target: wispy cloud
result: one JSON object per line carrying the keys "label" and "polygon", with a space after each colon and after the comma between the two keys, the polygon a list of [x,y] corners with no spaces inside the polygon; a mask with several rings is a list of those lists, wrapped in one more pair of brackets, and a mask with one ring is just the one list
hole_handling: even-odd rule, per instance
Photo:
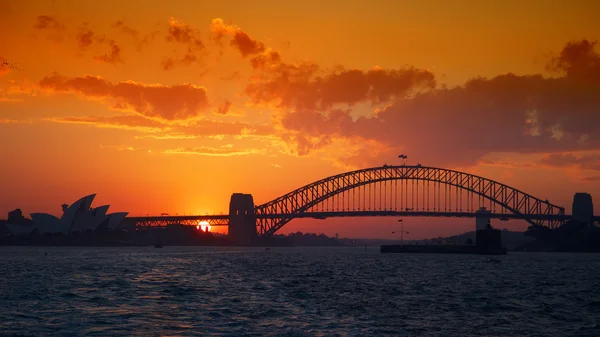
{"label": "wispy cloud", "polygon": [[196,147],[194,148],[185,148],[169,149],[164,151],[165,154],[193,155],[210,156],[228,157],[229,156],[238,156],[256,154],[263,154],[266,152],[264,150],[256,149],[251,149],[237,150],[232,148],[226,147],[215,148],[213,147]]}
{"label": "wispy cloud", "polygon": [[168,133],[166,134],[155,134],[141,135],[135,136],[135,139],[147,139],[162,140],[191,139],[195,139],[199,136],[180,133]]}
{"label": "wispy cloud", "polygon": [[6,119],[0,118],[0,124],[9,124],[22,123],[26,122],[30,123],[30,121],[25,121],[10,119]]}
{"label": "wispy cloud", "polygon": [[166,125],[156,121],[139,116],[131,115],[127,115],[125,116],[84,116],[78,117],[74,116],[56,117],[48,118],[47,120],[52,122],[61,123],[80,124],[89,125],[102,128],[112,128],[130,130],[134,130],[142,132],[150,132],[169,131],[169,127]]}

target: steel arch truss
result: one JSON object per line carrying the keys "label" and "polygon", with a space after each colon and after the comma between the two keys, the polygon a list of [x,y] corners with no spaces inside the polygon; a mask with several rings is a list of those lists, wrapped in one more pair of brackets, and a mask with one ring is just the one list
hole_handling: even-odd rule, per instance
{"label": "steel arch truss", "polygon": [[[499,205],[503,210],[513,214],[513,218],[523,219],[534,225],[542,225],[554,228],[564,222],[564,208],[560,207],[511,187],[479,176],[457,171],[439,168],[416,166],[384,166],[353,171],[325,178],[302,187],[264,204],[254,207],[257,218],[257,232],[261,235],[272,235],[289,221],[328,199],[355,189],[374,184],[393,181],[400,181],[407,186],[410,181],[417,182],[417,200],[418,198],[418,182],[430,182],[441,194],[444,186],[452,187],[456,190],[466,191],[471,198],[476,197],[483,198],[491,204]],[[343,205],[335,210],[339,212],[348,210]],[[412,211],[408,209],[396,209],[396,211]],[[380,189],[388,188],[380,185]],[[276,218],[272,215],[282,215]],[[442,210],[438,205],[438,211]],[[384,189],[383,194],[387,193]]]}
{"label": "steel arch truss", "polygon": [[199,225],[201,221],[206,221],[211,226],[227,226],[229,222],[228,216],[184,216],[182,217],[144,217],[128,218],[127,220],[135,223],[136,228],[163,227],[171,225],[176,225],[195,226]]}

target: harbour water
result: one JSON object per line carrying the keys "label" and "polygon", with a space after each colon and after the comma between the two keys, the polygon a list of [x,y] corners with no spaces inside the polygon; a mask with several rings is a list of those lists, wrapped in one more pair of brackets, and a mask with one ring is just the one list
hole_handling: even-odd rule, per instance
{"label": "harbour water", "polygon": [[0,336],[376,336],[399,335],[426,336],[600,336],[600,254],[516,253],[492,258],[501,262],[490,261],[490,257],[477,255],[398,254],[379,254],[379,247],[365,248],[250,248],[166,247],[159,249],[148,247],[0,247]]}

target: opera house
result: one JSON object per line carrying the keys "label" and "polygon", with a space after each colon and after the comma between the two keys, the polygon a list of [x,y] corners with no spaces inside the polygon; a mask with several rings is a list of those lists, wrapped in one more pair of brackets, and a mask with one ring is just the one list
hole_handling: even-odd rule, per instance
{"label": "opera house", "polygon": [[69,206],[66,204],[62,205],[63,214],[60,218],[44,213],[30,213],[31,220],[25,219],[22,215],[20,209],[9,213],[9,218],[5,224],[5,228],[10,235],[17,236],[28,236],[33,234],[42,235],[50,235],[54,234],[71,235],[78,233],[101,231],[113,231],[119,228],[128,213],[123,212],[107,214],[110,205],[106,205],[93,208],[91,206],[96,194],[91,194],[80,199]]}

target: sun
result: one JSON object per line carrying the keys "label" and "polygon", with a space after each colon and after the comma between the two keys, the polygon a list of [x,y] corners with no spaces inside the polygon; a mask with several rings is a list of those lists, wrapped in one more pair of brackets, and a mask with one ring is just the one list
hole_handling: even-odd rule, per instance
{"label": "sun", "polygon": [[198,222],[197,229],[207,232],[210,232],[211,228],[211,227],[208,221],[203,221],[205,220]]}

